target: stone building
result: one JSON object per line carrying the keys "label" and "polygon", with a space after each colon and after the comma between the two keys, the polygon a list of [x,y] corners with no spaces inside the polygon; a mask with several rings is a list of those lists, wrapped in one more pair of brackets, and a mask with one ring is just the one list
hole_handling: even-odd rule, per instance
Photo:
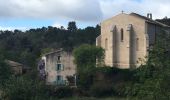
{"label": "stone building", "polygon": [[16,75],[21,75],[26,73],[30,71],[31,70],[30,67],[24,65],[20,63],[10,60],[5,60],[5,63],[10,66],[13,74]]}
{"label": "stone building", "polygon": [[41,78],[45,78],[47,84],[50,85],[65,85],[74,86],[76,85],[75,80],[76,82],[76,67],[74,63],[73,64],[74,57],[73,59],[72,53],[63,51],[64,50],[56,50],[56,51],[45,54],[42,56],[42,60],[40,61],[38,66],[40,67],[38,67],[40,74]]}
{"label": "stone building", "polygon": [[101,47],[105,49],[105,57],[104,61],[106,65],[121,68],[130,68],[137,67],[143,63],[145,62],[139,62],[139,59],[147,60],[145,58],[148,54],[148,50],[155,42],[157,38],[158,37],[156,37],[159,32],[160,34],[162,30],[169,30],[170,27],[166,25],[156,21],[152,20],[152,14],[148,14],[147,17],[135,13],[125,14],[124,12],[102,22],[101,23],[101,35],[96,38],[96,45]]}

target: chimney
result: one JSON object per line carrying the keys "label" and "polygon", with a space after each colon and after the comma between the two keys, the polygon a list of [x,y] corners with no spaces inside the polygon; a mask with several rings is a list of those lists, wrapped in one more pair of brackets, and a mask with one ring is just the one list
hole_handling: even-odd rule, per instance
{"label": "chimney", "polygon": [[147,14],[147,18],[152,19],[152,15],[153,14],[149,13]]}
{"label": "chimney", "polygon": [[149,18],[149,13],[147,13],[147,18]]}
{"label": "chimney", "polygon": [[152,13],[150,13],[150,19],[152,19]]}

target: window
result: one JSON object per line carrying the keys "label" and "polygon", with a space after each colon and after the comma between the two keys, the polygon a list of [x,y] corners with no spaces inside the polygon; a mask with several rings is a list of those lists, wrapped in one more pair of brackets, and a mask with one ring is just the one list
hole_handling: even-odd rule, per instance
{"label": "window", "polygon": [[139,48],[139,38],[137,38],[136,41],[136,49],[138,52]]}
{"label": "window", "polygon": [[63,81],[63,76],[59,75],[56,76],[56,82],[55,80],[57,86],[58,85],[66,85],[66,81],[64,79]]}
{"label": "window", "polygon": [[105,48],[107,51],[108,47],[108,39],[106,37],[105,42]]}
{"label": "window", "polygon": [[61,56],[58,56],[57,59],[57,61],[60,61],[61,60]]}
{"label": "window", "polygon": [[55,80],[60,81],[64,80],[62,79],[64,78],[60,75],[57,75],[57,79]]}
{"label": "window", "polygon": [[58,71],[64,70],[64,66],[61,64],[57,64],[56,69]]}
{"label": "window", "polygon": [[124,32],[122,27],[121,29],[121,39],[122,43],[124,39]]}

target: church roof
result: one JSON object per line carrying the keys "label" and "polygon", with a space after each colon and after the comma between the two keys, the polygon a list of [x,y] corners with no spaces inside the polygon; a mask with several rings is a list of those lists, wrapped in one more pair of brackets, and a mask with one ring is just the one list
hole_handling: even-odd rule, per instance
{"label": "church roof", "polygon": [[131,13],[128,15],[136,16],[145,20],[149,23],[155,24],[158,25],[165,27],[169,27],[170,29],[170,26],[167,25],[159,22],[151,19],[149,18],[136,13]]}

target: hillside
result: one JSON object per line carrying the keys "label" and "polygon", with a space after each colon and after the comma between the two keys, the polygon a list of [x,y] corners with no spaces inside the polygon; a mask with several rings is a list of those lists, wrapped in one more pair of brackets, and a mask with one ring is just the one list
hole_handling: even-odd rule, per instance
{"label": "hillside", "polygon": [[7,59],[8,59],[16,61],[32,67],[35,66],[36,66],[37,60],[40,56],[42,53],[47,52],[53,49],[63,48],[68,51],[70,51],[74,48],[82,44],[95,44],[95,40],[96,38],[100,33],[100,26],[97,25],[96,27],[87,27],[84,29],[77,29],[76,23],[74,22],[69,22],[68,25],[68,29],[64,29],[63,27],[59,28],[48,26],[50,27],[45,27],[34,29],[27,30],[26,32],[23,32],[19,30],[9,31],[0,31],[0,49],[1,55],[3,54],[6,60]]}

